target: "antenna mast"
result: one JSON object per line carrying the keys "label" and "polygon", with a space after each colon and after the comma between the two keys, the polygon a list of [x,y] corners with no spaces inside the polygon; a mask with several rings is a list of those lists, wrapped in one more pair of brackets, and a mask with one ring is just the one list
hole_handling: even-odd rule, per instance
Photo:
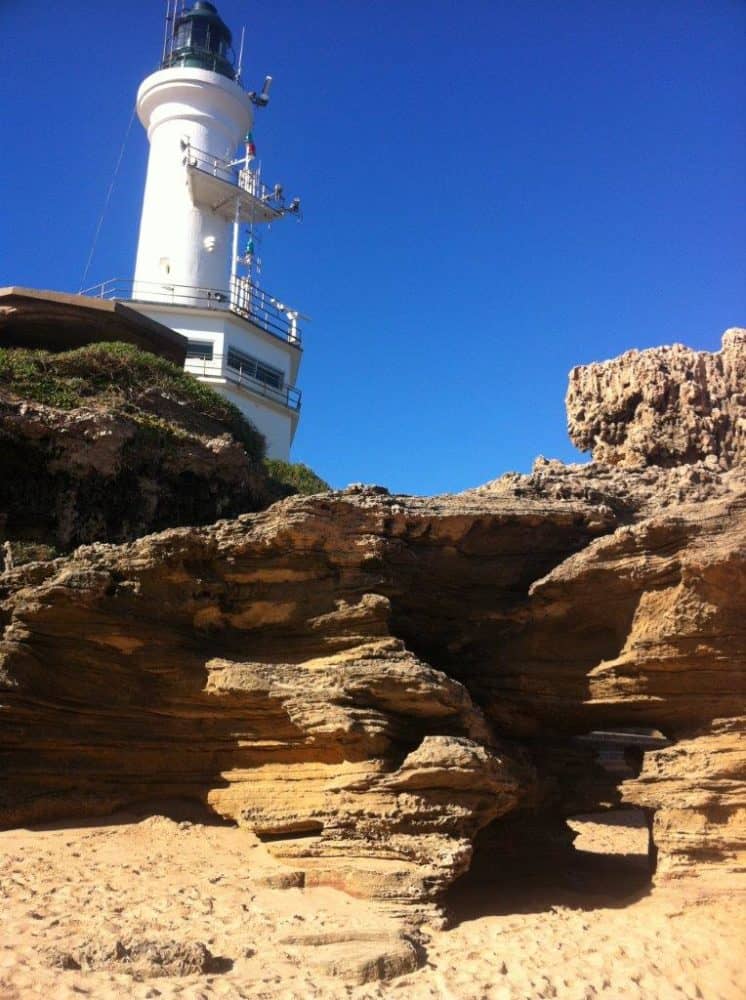
{"label": "antenna mast", "polygon": [[169,47],[169,41],[172,37],[173,33],[173,24],[176,8],[177,0],[166,0],[166,9],[164,27],[164,34],[162,56],[162,64],[166,62],[167,51]]}
{"label": "antenna mast", "polygon": [[236,73],[236,79],[240,84],[242,68],[242,63],[244,47],[245,31],[245,26],[242,26],[239,52],[238,65]]}

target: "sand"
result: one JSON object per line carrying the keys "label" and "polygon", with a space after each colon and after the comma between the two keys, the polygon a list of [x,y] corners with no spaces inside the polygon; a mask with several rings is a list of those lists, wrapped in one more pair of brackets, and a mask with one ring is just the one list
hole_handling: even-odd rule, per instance
{"label": "sand", "polygon": [[746,997],[744,896],[735,890],[710,894],[690,881],[675,888],[650,890],[643,885],[647,832],[632,814],[612,824],[590,817],[578,820],[577,864],[553,883],[519,874],[501,884],[467,880],[453,892],[453,927],[426,931],[424,966],[386,982],[360,982],[381,971],[411,968],[417,950],[399,935],[399,925],[371,904],[328,888],[294,888],[293,873],[274,862],[263,845],[246,830],[182,818],[169,806],[170,817],[120,815],[95,822],[0,832],[0,997],[4,1000],[32,998],[273,998],[445,998],[455,1000],[554,998],[693,998],[734,1000]]}

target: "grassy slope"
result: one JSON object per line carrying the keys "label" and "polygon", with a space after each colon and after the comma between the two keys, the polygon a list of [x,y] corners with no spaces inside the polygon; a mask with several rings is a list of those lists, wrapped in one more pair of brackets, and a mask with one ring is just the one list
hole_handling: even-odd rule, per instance
{"label": "grassy slope", "polygon": [[[258,462],[265,456],[265,439],[236,407],[206,385],[166,360],[125,343],[100,343],[61,353],[52,353],[42,350],[0,349],[0,387],[19,397],[63,409],[96,404],[112,407],[129,404],[147,388],[156,388],[175,401],[188,405],[192,410],[224,425],[234,438],[242,443],[250,460]],[[272,495],[277,499],[297,493],[310,494],[329,490],[328,484],[302,463],[290,463],[274,459],[265,459],[264,464]],[[149,425],[153,423],[152,415],[139,413],[143,423]],[[137,419],[138,415],[136,406],[128,412]]]}
{"label": "grassy slope", "polygon": [[210,388],[170,362],[126,343],[101,343],[62,353],[52,353],[40,350],[0,349],[0,387],[22,398],[64,409],[87,405],[100,404],[113,407],[131,402],[147,388],[156,388],[176,402],[187,404],[192,410],[224,425],[234,438],[242,443],[250,459],[258,463],[265,455],[265,439],[252,424],[244,418],[238,409]]}
{"label": "grassy slope", "polygon": [[276,459],[265,459],[264,463],[278,499],[285,496],[296,494],[311,495],[317,493],[328,491],[330,486],[307,466],[302,463],[290,463]]}

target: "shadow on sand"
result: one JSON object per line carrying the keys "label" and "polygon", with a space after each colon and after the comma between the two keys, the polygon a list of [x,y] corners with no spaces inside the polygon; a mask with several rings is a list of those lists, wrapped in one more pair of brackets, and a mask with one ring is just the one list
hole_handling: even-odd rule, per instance
{"label": "shadow on sand", "polygon": [[[520,859],[511,858],[502,864],[499,856],[475,856],[471,870],[454,885],[445,900],[451,925],[492,915],[545,913],[558,907],[589,911],[605,908],[623,908],[639,900],[651,891],[652,883],[651,863],[647,851],[632,853],[611,850],[606,853],[569,846],[562,852],[543,858],[538,848],[535,856],[525,855]],[[607,826],[612,830],[619,821],[611,813]]]}
{"label": "shadow on sand", "polygon": [[182,822],[209,827],[233,827],[237,825],[234,821],[221,817],[199,800],[174,798],[172,799],[144,800],[104,814],[75,816],[9,828],[11,830],[28,830],[36,832],[73,830],[82,828],[91,829],[137,824],[150,817],[162,816],[175,822]]}

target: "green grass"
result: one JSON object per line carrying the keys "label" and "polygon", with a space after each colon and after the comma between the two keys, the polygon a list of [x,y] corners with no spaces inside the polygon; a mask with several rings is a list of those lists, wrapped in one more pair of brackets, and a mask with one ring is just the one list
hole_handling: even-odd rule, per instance
{"label": "green grass", "polygon": [[94,344],[67,352],[53,353],[41,350],[0,349],[0,387],[20,397],[63,409],[69,409],[97,402],[113,405],[135,401],[145,389],[156,388],[172,399],[190,406],[194,411],[220,423],[243,445],[250,459],[258,461],[264,457],[266,444],[263,437],[236,407],[206,385],[167,360],[125,343],[114,342]]}
{"label": "green grass", "polygon": [[264,463],[277,498],[296,494],[309,495],[330,490],[330,486],[307,466],[302,463],[290,463],[277,459],[265,459]]}

